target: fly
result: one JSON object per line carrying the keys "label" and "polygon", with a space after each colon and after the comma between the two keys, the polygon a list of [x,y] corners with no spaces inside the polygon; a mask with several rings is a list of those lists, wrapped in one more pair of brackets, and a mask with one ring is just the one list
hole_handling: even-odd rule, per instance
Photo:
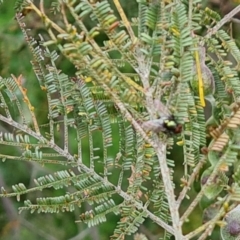
{"label": "fly", "polygon": [[182,125],[176,122],[174,115],[168,110],[166,106],[162,104],[159,100],[155,100],[154,103],[154,105],[157,111],[160,113],[161,117],[160,117],[157,119],[147,121],[142,124],[143,129],[146,131],[152,131],[156,133],[162,132],[168,135],[172,135],[176,134],[181,133],[182,129]]}

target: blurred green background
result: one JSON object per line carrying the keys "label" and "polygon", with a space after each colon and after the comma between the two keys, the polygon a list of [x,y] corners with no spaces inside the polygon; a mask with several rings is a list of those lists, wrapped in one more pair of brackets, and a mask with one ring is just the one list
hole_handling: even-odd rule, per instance
{"label": "blurred green background", "polygon": [[[108,221],[90,229],[83,223],[75,223],[81,213],[81,209],[77,210],[73,213],[41,214],[25,212],[18,215],[17,207],[21,206],[24,199],[33,199],[43,196],[57,196],[64,193],[63,190],[54,191],[51,189],[21,197],[21,204],[14,199],[0,199],[0,239],[3,240],[15,239],[19,240],[30,239],[63,240],[67,239],[75,240],[84,239],[88,240],[109,239],[119,218],[113,215],[108,215]],[[14,17],[14,0],[6,0],[0,6],[0,75],[3,77],[9,77],[11,73],[16,76],[23,75],[24,79],[24,85],[28,90],[28,95],[34,107],[40,124],[46,123],[47,115],[47,105],[46,98],[40,88],[37,80],[31,66],[31,54],[25,41],[22,33]],[[34,186],[33,179],[45,174],[51,173],[57,170],[61,170],[62,166],[47,166],[43,167],[33,163],[20,162],[16,161],[8,161],[4,163],[0,162],[0,186],[4,186],[7,190],[11,191],[11,186],[19,182],[23,183],[28,187]],[[213,1],[202,1],[204,6],[208,6],[225,15],[233,6],[237,1]],[[148,219],[139,230],[151,239],[157,239],[159,232],[159,228]],[[29,15],[27,18],[31,25],[29,26],[32,30],[31,35],[37,39],[40,32],[43,36],[47,36],[40,20]],[[58,61],[58,68],[70,76],[74,76],[75,68],[65,59],[61,57]],[[182,159],[178,157],[181,152],[181,147],[174,147],[170,157],[176,160],[175,177],[180,179],[181,175],[178,172],[178,168],[182,167]],[[202,220],[201,212],[198,208],[189,223],[185,224],[185,228],[186,232],[199,225]],[[137,15],[137,6],[135,1],[121,1],[127,15],[132,17]],[[6,153],[14,150],[12,148],[7,149],[0,146],[0,151]],[[8,126],[0,126],[0,130],[7,130]],[[52,1],[45,1],[47,6]],[[86,203],[85,210],[90,208]],[[76,147],[75,139],[72,144]],[[175,186],[180,186],[180,181]],[[113,148],[113,153],[117,150]],[[133,239],[132,236],[127,239]],[[187,200],[184,204],[188,204]]]}

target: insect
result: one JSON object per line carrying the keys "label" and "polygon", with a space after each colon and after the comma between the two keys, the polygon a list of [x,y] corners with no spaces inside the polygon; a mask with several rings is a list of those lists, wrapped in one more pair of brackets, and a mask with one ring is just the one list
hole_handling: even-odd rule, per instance
{"label": "insect", "polygon": [[181,133],[182,129],[182,125],[176,122],[175,118],[172,113],[168,110],[166,106],[162,104],[159,100],[155,100],[154,103],[154,105],[156,109],[160,114],[160,117],[157,119],[151,120],[144,122],[143,122],[142,126],[145,131],[152,131],[156,133],[162,132],[168,135],[172,135],[176,134]]}

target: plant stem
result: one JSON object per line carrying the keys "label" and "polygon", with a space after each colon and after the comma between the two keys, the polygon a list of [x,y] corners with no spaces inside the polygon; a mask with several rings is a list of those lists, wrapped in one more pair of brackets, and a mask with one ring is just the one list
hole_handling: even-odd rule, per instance
{"label": "plant stem", "polygon": [[166,146],[167,146],[165,142],[161,142],[157,134],[154,138],[155,143],[156,142],[158,146],[155,150],[158,158],[161,172],[164,185],[165,191],[167,198],[172,221],[175,234],[174,235],[176,240],[180,240],[184,239],[182,232],[180,221],[180,215],[179,217],[178,207],[176,202],[174,193],[173,184],[170,178],[171,175],[169,169],[167,165],[166,156]]}
{"label": "plant stem", "polygon": [[208,34],[205,35],[204,38],[209,38],[217,32],[224,24],[228,22],[239,12],[240,12],[240,5],[239,5],[236,7],[230,12],[222,18],[222,20],[217,23],[216,26],[211,29],[209,29]]}
{"label": "plant stem", "polygon": [[178,207],[179,208],[182,201],[185,197],[187,192],[189,189],[191,185],[195,179],[197,174],[199,174],[200,169],[201,169],[204,164],[206,160],[205,158],[206,157],[202,158],[194,169],[188,181],[186,186],[184,186],[184,187],[180,193],[176,203],[177,203]]}

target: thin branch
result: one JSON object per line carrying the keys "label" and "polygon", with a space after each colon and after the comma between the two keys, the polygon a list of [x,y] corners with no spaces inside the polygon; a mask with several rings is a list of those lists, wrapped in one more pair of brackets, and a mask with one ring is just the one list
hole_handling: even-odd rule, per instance
{"label": "thin branch", "polygon": [[181,224],[183,224],[194,209],[198,203],[199,203],[205,192],[207,187],[211,185],[213,183],[215,176],[216,176],[223,161],[225,160],[224,157],[222,157],[215,166],[215,167],[213,171],[209,177],[205,185],[202,186],[201,190],[197,195],[190,205],[184,213],[182,217],[181,218]]}
{"label": "thin branch", "polygon": [[67,17],[64,5],[62,3],[61,5],[61,12],[63,19],[63,21],[66,27],[69,27],[69,23]]}
{"label": "thin branch", "polygon": [[236,18],[232,18],[231,21],[235,23],[240,24],[240,20]]}
{"label": "thin branch", "polygon": [[[224,206],[222,206],[219,210],[217,214],[209,221],[205,223],[198,228],[186,235],[186,239],[191,239],[198,235],[200,233],[204,231],[205,229],[206,231],[211,224],[213,227],[212,229],[214,229],[215,223],[225,215],[226,211]],[[231,195],[228,195],[224,201],[224,205],[228,205],[231,200]],[[235,203],[230,206],[232,207],[229,207],[228,212],[235,208],[238,203]],[[205,231],[203,234],[204,235]]]}
{"label": "thin branch", "polygon": [[[13,222],[16,221],[20,224],[12,224],[13,227],[14,225],[14,235],[20,236],[19,235],[19,229],[20,225],[27,227],[29,229],[36,234],[47,240],[56,240],[56,238],[48,234],[44,231],[39,228],[37,228],[32,224],[23,218],[24,217],[19,216],[15,208],[14,209],[14,204],[13,204],[11,199],[9,198],[2,198],[2,205],[6,213],[9,220],[9,221]],[[5,186],[5,183],[1,173],[0,174],[0,186]]]}
{"label": "thin branch", "polygon": [[44,1],[42,0],[40,0],[39,7],[40,11],[44,14],[45,14],[44,7]]}
{"label": "thin branch", "polygon": [[160,142],[160,141],[159,137],[155,136],[154,140],[157,144],[159,148],[155,148],[159,163],[163,181],[164,185],[165,193],[168,201],[169,207],[170,212],[174,230],[175,230],[175,234],[174,235],[176,240],[180,240],[183,238],[181,226],[180,222],[180,218],[178,210],[178,207],[176,202],[174,193],[173,184],[170,177],[171,176],[169,168],[167,165],[166,154],[166,143]]}
{"label": "thin branch", "polygon": [[231,12],[224,16],[224,18],[216,24],[216,26],[211,29],[209,29],[208,34],[205,35],[204,38],[209,38],[217,32],[224,24],[228,22],[239,12],[240,12],[240,5],[238,5],[238,6],[234,8]]}
{"label": "thin branch", "polygon": [[56,240],[59,239],[51,235],[45,231],[40,228],[41,227],[36,226],[30,222],[22,218],[21,219],[21,225],[25,226],[27,228],[32,232],[44,239],[49,240]]}
{"label": "thin branch", "polygon": [[136,39],[135,35],[134,34],[133,30],[127,18],[123,9],[122,8],[121,3],[120,5],[119,0],[113,0],[114,3],[121,17],[125,27],[126,27],[127,30],[133,43],[135,43]]}
{"label": "thin branch", "polygon": [[18,86],[18,87],[21,92],[23,96],[23,100],[26,104],[29,110],[30,116],[31,114],[31,119],[33,123],[34,128],[36,132],[36,133],[40,133],[40,131],[37,120],[36,116],[34,112],[34,107],[32,106],[30,101],[27,95],[27,89],[23,87],[22,86],[22,75],[20,75],[20,76],[16,78],[12,73],[11,75],[12,79],[15,81]]}
{"label": "thin branch", "polygon": [[198,239],[199,240],[204,240],[209,236],[210,236],[215,226],[215,224],[208,224],[205,230],[202,234]]}
{"label": "thin branch", "polygon": [[189,188],[192,184],[195,179],[197,174],[199,174],[199,172],[202,167],[206,161],[205,157],[201,159],[195,168],[194,168],[192,173],[189,179],[188,178],[187,186],[186,184],[180,193],[178,198],[177,201],[178,208],[179,208],[182,201],[186,196],[187,191],[188,193]]}
{"label": "thin branch", "polygon": [[70,240],[79,240],[86,239],[86,237],[90,236],[91,228],[87,228],[81,231],[76,235],[74,237],[67,239]]}
{"label": "thin branch", "polygon": [[[13,204],[11,199],[9,198],[3,198],[1,199],[2,205],[2,206],[4,210],[9,221],[16,221],[14,220],[18,219],[18,215],[16,209],[14,208],[14,204]],[[2,170],[0,173],[0,186],[5,186],[5,182],[2,175]]]}
{"label": "thin branch", "polygon": [[55,23],[48,18],[47,15],[46,15],[42,12],[31,2],[28,3],[30,4],[28,8],[34,10],[41,19],[43,19],[44,22],[46,26],[50,26],[49,25],[57,31],[57,32],[62,33],[67,33]]}

